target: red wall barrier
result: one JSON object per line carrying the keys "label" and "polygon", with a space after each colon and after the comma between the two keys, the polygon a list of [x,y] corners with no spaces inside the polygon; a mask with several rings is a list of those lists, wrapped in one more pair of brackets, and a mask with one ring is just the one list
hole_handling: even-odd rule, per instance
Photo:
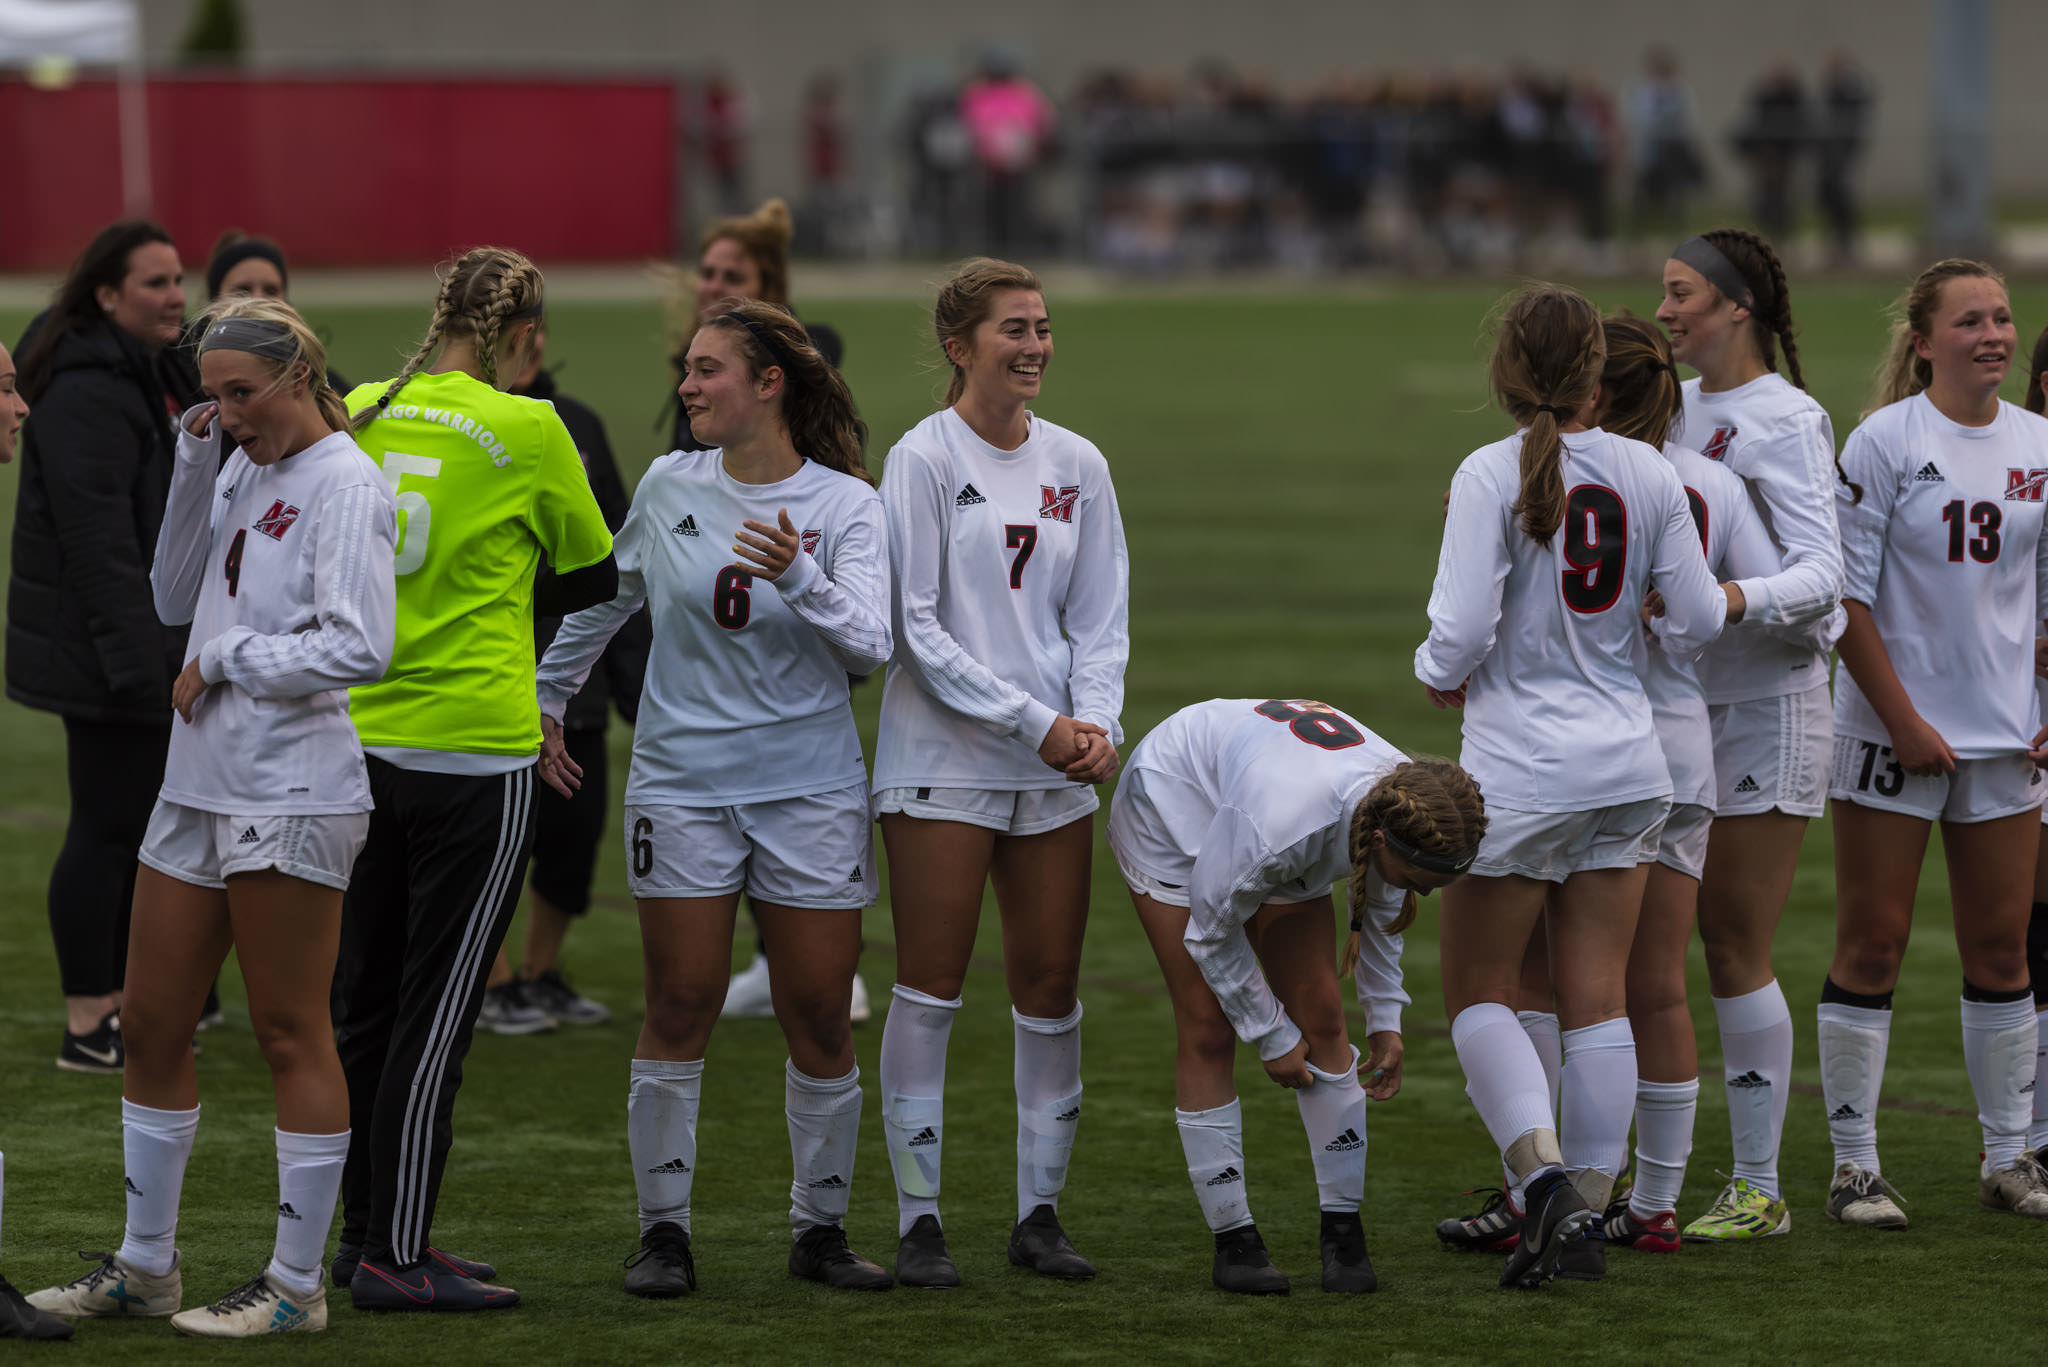
{"label": "red wall barrier", "polygon": [[[663,257],[672,249],[678,140],[676,87],[659,81],[584,82],[463,79],[173,78],[147,82],[153,213],[176,237],[189,272],[203,270],[205,254],[220,230],[236,226],[280,241],[294,263],[313,265],[419,264],[481,241],[516,247],[544,264]],[[62,268],[100,227],[123,214],[117,88],[112,80],[91,78],[58,90],[38,90],[19,80],[0,81],[0,270]]]}

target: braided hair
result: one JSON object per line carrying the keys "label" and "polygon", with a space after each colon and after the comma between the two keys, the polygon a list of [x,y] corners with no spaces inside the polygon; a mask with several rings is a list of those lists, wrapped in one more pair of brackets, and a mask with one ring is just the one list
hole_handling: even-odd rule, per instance
{"label": "braided hair", "polygon": [[[1461,860],[1477,850],[1488,823],[1479,786],[1463,768],[1447,759],[1425,758],[1400,763],[1375,783],[1352,812],[1347,843],[1351,869],[1348,885],[1349,934],[1339,968],[1340,975],[1350,975],[1357,961],[1361,935],[1366,920],[1368,876],[1377,832],[1388,831],[1421,854]],[[1414,922],[1418,904],[1412,891],[1404,900],[1400,913],[1381,933],[1398,934]]]}
{"label": "braided hair", "polygon": [[504,323],[519,317],[539,318],[543,304],[543,277],[531,261],[515,250],[485,246],[472,249],[446,269],[426,334],[374,405],[365,408],[354,418],[353,429],[359,431],[384,413],[405,385],[432,360],[446,339],[450,337],[473,337],[483,382],[497,386],[497,350]]}

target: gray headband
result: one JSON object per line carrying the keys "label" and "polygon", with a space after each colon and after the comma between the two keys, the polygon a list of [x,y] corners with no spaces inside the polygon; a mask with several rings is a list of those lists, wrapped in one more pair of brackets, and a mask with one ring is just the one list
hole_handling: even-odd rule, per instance
{"label": "gray headband", "polygon": [[1725,296],[1743,307],[1755,311],[1754,291],[1741,272],[1729,258],[1703,236],[1695,236],[1678,245],[1671,253],[1671,257],[1691,267],[1711,283]]}
{"label": "gray headband", "polygon": [[207,330],[198,349],[201,355],[213,350],[226,349],[246,352],[287,363],[301,359],[299,343],[290,328],[281,323],[245,317],[230,317],[218,321]]}

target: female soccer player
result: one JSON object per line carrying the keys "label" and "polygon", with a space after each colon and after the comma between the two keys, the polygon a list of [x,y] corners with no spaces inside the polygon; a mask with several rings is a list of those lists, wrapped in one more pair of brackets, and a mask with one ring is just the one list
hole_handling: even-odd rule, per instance
{"label": "female soccer player", "polygon": [[[1555,1274],[1561,1249],[1603,1208],[1622,1162],[1635,1085],[1635,1048],[1623,1005],[1628,946],[1673,788],[1631,656],[1646,586],[1653,574],[1664,602],[1663,634],[1669,649],[1696,652],[1742,609],[1740,590],[1715,591],[1678,477],[1655,450],[1591,427],[1606,350],[1598,312],[1580,294],[1554,286],[1532,286],[1503,312],[1490,367],[1496,401],[1521,430],[1467,457],[1453,482],[1427,637],[1416,653],[1416,672],[1434,703],[1465,708],[1463,764],[1487,795],[1488,825],[1470,876],[1446,892],[1443,911],[1444,984],[1455,1044],[1476,1106],[1528,1198],[1519,1240],[1504,1269],[1501,1284],[1535,1286]],[[1568,1154],[1561,1152],[1542,1066],[1508,1003],[1547,892],[1549,944],[1562,1028]]]}
{"label": "female soccer player", "polygon": [[[375,810],[346,903],[336,987],[339,1043],[356,1131],[343,1184],[344,1222],[332,1280],[348,1286],[358,1309],[473,1310],[515,1305],[517,1292],[483,1283],[490,1266],[437,1254],[428,1238],[452,1136],[451,1115],[487,976],[513,911],[532,839],[532,787],[541,730],[530,686],[535,613],[563,613],[609,599],[617,588],[610,537],[570,436],[549,404],[500,392],[518,373],[543,317],[543,277],[515,251],[479,246],[447,269],[426,335],[394,379],[360,386],[347,397],[359,443],[379,461],[403,517],[397,560],[399,618],[393,662],[381,683],[354,691],[350,712],[366,749]],[[556,573],[545,594],[535,593],[535,569],[543,553]]]}
{"label": "female soccer player", "polygon": [[[1402,1083],[1400,933],[1414,918],[1413,895],[1443,887],[1465,870],[1486,826],[1479,791],[1461,769],[1444,761],[1406,762],[1398,750],[1334,707],[1306,700],[1225,699],[1196,704],[1167,717],[1135,750],[1111,805],[1107,836],[1172,996],[1177,1036],[1176,1119],[1195,1194],[1215,1239],[1214,1285],[1237,1294],[1285,1294],[1289,1281],[1271,1262],[1250,1213],[1240,1111],[1232,1074],[1236,1038],[1255,1046],[1272,1080],[1297,1091],[1321,1202],[1322,1287],[1329,1292],[1371,1292],[1377,1287],[1359,1216],[1366,1159],[1366,1098],[1390,1099]],[[1360,1087],[1357,1049],[1349,1043],[1332,958],[1330,884],[1348,877],[1352,939],[1346,951],[1367,1016],[1373,1084]]]}
{"label": "female soccer player", "polygon": [[1069,1243],[1055,1213],[1080,1113],[1078,966],[1087,915],[1096,785],[1115,771],[1127,643],[1128,561],[1108,466],[1094,444],[1031,413],[1054,348],[1040,281],[1021,266],[979,258],[964,263],[939,292],[934,328],[952,374],[945,407],[905,434],[885,464],[883,490],[895,584],[895,652],[886,679],[875,765],[876,806],[888,854],[899,968],[881,1051],[884,1121],[899,1198],[898,1279],[909,1286],[959,1285],[938,1217],[947,1041],[980,920],[983,887],[993,879],[1003,926],[1005,972],[1013,1007],[1018,1118],[1017,1217],[1008,1252],[1012,1262],[1052,1277],[1088,1278],[1095,1270]]}
{"label": "female soccer player", "polygon": [[1911,929],[1914,895],[1931,826],[1941,824],[1961,967],[1964,1056],[1982,1127],[1980,1198],[1985,1207],[2048,1220],[2048,1175],[2027,1148],[2038,1033],[2027,965],[2027,929],[2044,782],[2029,752],[2042,723],[2031,670],[2048,600],[2048,537],[2043,537],[2043,487],[2048,484],[2048,422],[1998,399],[2018,344],[2003,277],[1981,262],[1947,258],[1923,271],[1903,298],[1872,411],[1849,438],[1842,462],[1863,496],[1840,498],[1848,618],[1835,706],[1834,828],[1838,910],[1835,953],[1818,1010],[1823,1095],[1836,1162],[1827,1213],[1846,1223],[1899,1229],[1908,1223],[1880,1176],[1875,1123],[1900,962]]}
{"label": "female soccer player", "polygon": [[646,964],[647,1012],[632,1065],[627,1124],[643,1233],[624,1285],[633,1294],[666,1299],[695,1289],[690,1233],[704,1052],[724,997],[738,895],[749,894],[766,941],[787,1048],[785,1100],[793,1164],[789,1273],[846,1289],[888,1289],[890,1274],[850,1251],[844,1229],[862,1100],[847,1006],[860,947],[860,913],[875,889],[868,793],[846,676],[874,671],[889,657],[888,574],[881,507],[863,466],[864,430],[845,385],[785,309],[737,299],[696,332],[680,394],[695,429],[715,447],[661,457],[642,480],[620,539],[620,595],[565,622],[540,667],[539,690],[548,739],[542,774],[567,792],[581,771],[562,746],[559,719],[615,630],[645,601],[653,614],[654,640],[636,733],[624,820]]}
{"label": "female soccer player", "polygon": [[[383,675],[395,638],[395,500],[379,472],[351,438],[341,397],[326,386],[323,347],[288,304],[249,298],[217,309],[200,344],[200,374],[210,401],[182,418],[177,460],[151,578],[160,617],[191,625],[197,648],[170,690],[176,714],[164,783],[141,849],[123,1024],[127,1049],[122,1108],[127,1224],[121,1247],[76,1281],[32,1296],[38,1307],[65,1316],[168,1315],[181,1333],[221,1338],[326,1328],[323,1252],[350,1140],[348,1094],[330,1027],[329,1002],[345,889],[369,825],[371,797],[362,750],[349,719],[347,690]],[[279,1192],[274,1253],[265,1268],[214,1304],[178,1313],[182,1280],[175,1240],[181,1187],[200,1113],[191,1043],[205,994],[232,945],[247,985],[252,1023],[273,1075]],[[223,430],[239,449],[221,465]]]}
{"label": "female soccer player", "polygon": [[[1722,1047],[1734,1153],[1733,1177],[1709,1210],[1683,1229],[1688,1240],[1740,1240],[1785,1233],[1791,1223],[1776,1172],[1793,1056],[1791,1019],[1771,965],[1771,942],[1790,888],[1806,823],[1823,812],[1832,748],[1826,649],[1757,631],[1729,633],[1701,660],[1700,675],[1713,729],[1717,793],[1699,899],[1699,926]],[[1828,618],[1838,607],[1842,578],[1833,493],[1840,476],[1828,415],[1804,390],[1783,267],[1767,241],[1747,231],[1721,228],[1681,243],[1665,266],[1658,320],[1670,334],[1673,358],[1700,374],[1684,385],[1683,412],[1671,438],[1741,475],[1781,557],[1781,572],[1741,582],[1750,622],[1761,626],[1796,627]],[[1781,347],[1787,376],[1776,373]]]}

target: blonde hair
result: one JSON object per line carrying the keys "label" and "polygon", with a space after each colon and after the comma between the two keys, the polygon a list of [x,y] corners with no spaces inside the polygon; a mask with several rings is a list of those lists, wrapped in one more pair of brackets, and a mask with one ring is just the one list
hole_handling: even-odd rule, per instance
{"label": "blonde hair", "polygon": [[1877,369],[1871,406],[1864,415],[1924,391],[1932,381],[1931,364],[1914,352],[1913,337],[1929,335],[1942,292],[1949,281],[1964,278],[1985,278],[2005,287],[2003,274],[1984,262],[1961,258],[1945,258],[1927,267],[1889,309],[1892,321],[1886,354]]}
{"label": "blonde hair", "polygon": [[1043,294],[1043,287],[1038,277],[1024,266],[985,257],[977,257],[961,262],[941,288],[934,306],[934,330],[941,354],[952,372],[944,403],[947,408],[958,402],[965,390],[965,372],[944,350],[949,339],[969,343],[974,329],[990,317],[996,292],[1004,290],[1026,290]]}
{"label": "blonde hair", "polygon": [[781,399],[781,417],[799,456],[873,484],[863,458],[867,428],[842,377],[817,350],[800,322],[786,309],[761,300],[725,299],[725,311],[706,320],[699,332],[714,329],[730,335],[751,376],[757,379],[770,367],[781,368],[784,378]]}
{"label": "blonde hair", "polygon": [[1564,519],[1567,495],[1562,474],[1562,427],[1592,399],[1599,385],[1606,356],[1605,336],[1597,309],[1578,291],[1551,283],[1527,286],[1502,309],[1490,363],[1491,383],[1496,404],[1526,430],[1520,452],[1521,486],[1513,509],[1525,533],[1546,547]]}
{"label": "blonde hair", "polygon": [[540,271],[528,258],[515,250],[484,246],[471,249],[446,269],[426,334],[374,405],[364,408],[353,421],[357,431],[381,416],[412,377],[430,362],[447,337],[473,337],[483,382],[497,385],[496,353],[503,324],[516,317],[530,316],[538,320],[544,305],[544,282]]}
{"label": "blonde hair", "polygon": [[216,300],[201,315],[200,337],[218,323],[236,318],[273,325],[287,329],[294,351],[288,361],[250,352],[275,375],[270,393],[290,383],[299,367],[304,365],[309,394],[313,397],[323,420],[336,432],[350,432],[350,418],[344,401],[329,381],[325,346],[293,306],[281,299],[258,296],[240,296]]}
{"label": "blonde hair", "polygon": [[[1354,809],[1350,822],[1348,848],[1351,869],[1348,885],[1350,931],[1339,968],[1340,976],[1351,973],[1356,963],[1367,906],[1367,885],[1375,832],[1388,832],[1421,854],[1462,861],[1475,853],[1488,825],[1481,790],[1468,773],[1452,761],[1427,757],[1398,764],[1376,783]],[[1385,934],[1397,934],[1411,926],[1417,914],[1417,900],[1411,891],[1393,923],[1376,929]]]}

